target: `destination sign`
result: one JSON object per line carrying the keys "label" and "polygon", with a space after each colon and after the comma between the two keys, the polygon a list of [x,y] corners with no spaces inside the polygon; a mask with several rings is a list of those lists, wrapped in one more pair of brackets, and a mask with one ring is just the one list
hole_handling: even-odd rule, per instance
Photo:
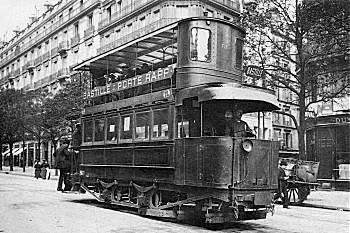
{"label": "destination sign", "polygon": [[250,65],[245,68],[245,71],[246,75],[251,77],[258,78],[262,78],[264,74],[264,70],[261,68],[257,66]]}
{"label": "destination sign", "polygon": [[127,79],[113,83],[110,83],[104,86],[100,86],[96,87],[93,89],[84,93],[84,98],[91,98],[100,96],[124,90],[143,85],[159,81],[165,79],[171,78],[174,72],[174,66],[176,65],[168,65],[170,66],[164,68],[160,68],[155,71],[151,71],[147,73],[140,75]]}

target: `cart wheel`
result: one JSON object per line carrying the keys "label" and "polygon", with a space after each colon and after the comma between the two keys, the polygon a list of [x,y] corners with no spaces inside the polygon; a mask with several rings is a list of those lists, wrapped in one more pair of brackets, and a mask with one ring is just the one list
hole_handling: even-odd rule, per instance
{"label": "cart wheel", "polygon": [[288,192],[289,203],[292,204],[300,204],[306,199],[309,194],[309,187],[307,186],[301,186],[297,187],[294,187],[288,188],[287,192]]}

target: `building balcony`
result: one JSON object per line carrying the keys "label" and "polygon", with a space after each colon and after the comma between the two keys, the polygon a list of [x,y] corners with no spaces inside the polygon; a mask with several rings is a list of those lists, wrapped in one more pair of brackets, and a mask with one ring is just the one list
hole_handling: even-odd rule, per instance
{"label": "building balcony", "polygon": [[16,77],[20,75],[20,69],[15,69],[17,70],[13,70],[10,75],[13,77]]}
{"label": "building balcony", "polygon": [[58,54],[58,47],[55,47],[51,49],[51,58],[57,56]]}
{"label": "building balcony", "polygon": [[42,55],[42,60],[45,61],[49,60],[50,59],[50,55],[51,55],[50,51],[47,52]]}
{"label": "building balcony", "polygon": [[69,44],[68,40],[63,40],[65,41],[61,41],[58,46],[58,52],[59,54],[63,54],[67,52],[68,49],[69,51]]}
{"label": "building balcony", "polygon": [[69,68],[63,68],[59,70],[58,70],[57,74],[57,78],[59,79],[63,78],[68,77],[70,76],[70,72]]}
{"label": "building balcony", "polygon": [[40,57],[35,58],[34,62],[35,66],[36,66],[42,63],[43,61],[42,56],[38,56]]}
{"label": "building balcony", "polygon": [[[99,6],[100,2],[100,0],[85,0],[83,4],[79,7],[77,8],[69,15],[64,16],[62,19],[56,22],[44,30],[39,32],[39,34],[26,43],[25,42],[22,46],[15,49],[15,52],[8,52],[8,55],[2,59],[1,58],[0,65],[1,66],[2,66],[6,64],[11,60],[12,60],[22,53],[30,49],[36,44],[41,42],[47,38],[51,36],[58,30],[65,27],[70,24],[79,17],[83,16],[84,15],[95,7]],[[76,0],[72,0],[69,2],[74,3],[75,1]]]}
{"label": "building balcony", "polygon": [[35,67],[34,61],[29,61],[25,64],[25,68],[29,71],[33,70]]}
{"label": "building balcony", "polygon": [[75,46],[79,45],[80,40],[80,36],[78,35],[72,38],[71,39],[71,47],[75,47]]}
{"label": "building balcony", "polygon": [[89,28],[84,31],[84,39],[86,40],[92,37],[94,33],[95,29],[94,31],[94,26],[93,26]]}
{"label": "building balcony", "polygon": [[98,24],[98,30],[101,30],[107,27],[117,21],[121,18],[133,12],[134,12],[142,7],[146,6],[147,5],[151,7],[151,4],[149,3],[155,3],[159,1],[160,0],[145,0],[141,1],[136,1],[122,8],[121,10],[114,13],[110,17],[103,18]]}

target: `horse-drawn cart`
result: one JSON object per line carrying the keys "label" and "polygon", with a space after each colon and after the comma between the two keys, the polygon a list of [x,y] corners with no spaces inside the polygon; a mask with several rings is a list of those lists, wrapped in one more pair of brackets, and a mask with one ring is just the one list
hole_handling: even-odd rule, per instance
{"label": "horse-drawn cart", "polygon": [[317,181],[317,177],[319,165],[319,162],[309,161],[300,160],[292,158],[281,158],[280,161],[284,160],[287,164],[286,168],[284,169],[287,176],[289,176],[287,188],[289,201],[290,204],[299,204],[306,200],[308,195],[310,194],[310,189],[313,187],[318,185]]}

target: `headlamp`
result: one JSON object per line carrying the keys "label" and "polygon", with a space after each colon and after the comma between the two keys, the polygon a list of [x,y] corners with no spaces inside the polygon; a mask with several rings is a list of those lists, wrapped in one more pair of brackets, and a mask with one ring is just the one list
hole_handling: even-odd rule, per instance
{"label": "headlamp", "polygon": [[253,147],[253,142],[250,140],[247,139],[242,142],[242,147],[244,151],[248,153],[252,151]]}

